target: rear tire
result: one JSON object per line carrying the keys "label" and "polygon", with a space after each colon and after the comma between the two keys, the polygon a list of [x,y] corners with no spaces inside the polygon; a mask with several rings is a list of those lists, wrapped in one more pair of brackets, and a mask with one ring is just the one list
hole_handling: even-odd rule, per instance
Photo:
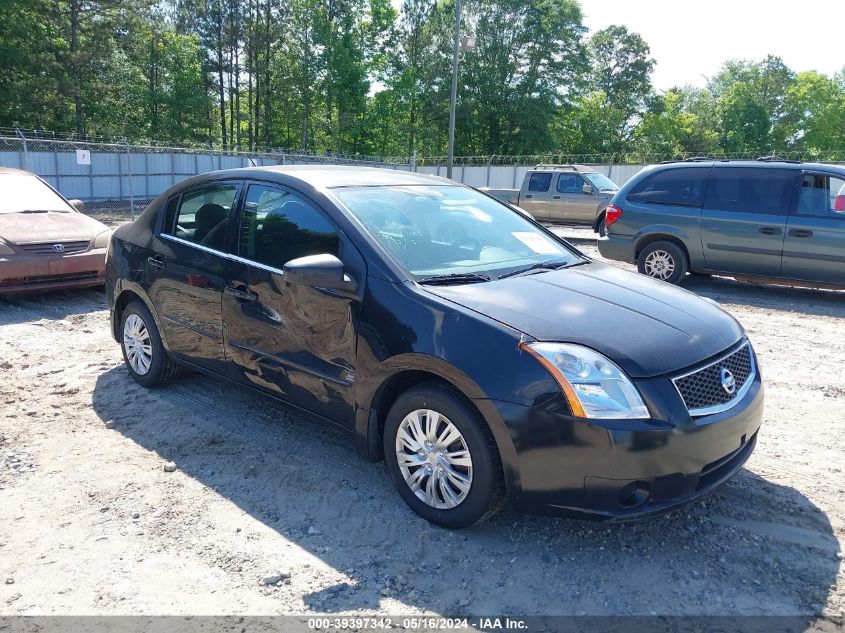
{"label": "rear tire", "polygon": [[462,528],[482,523],[500,509],[504,495],[504,483],[500,458],[491,431],[481,416],[463,396],[451,387],[435,383],[427,383],[412,388],[400,395],[389,411],[383,435],[383,445],[387,468],[400,496],[418,514],[430,522],[451,529]]}
{"label": "rear tire", "polygon": [[129,372],[133,379],[144,387],[153,388],[168,385],[180,375],[180,368],[172,361],[164,347],[153,317],[146,305],[136,300],[128,304],[121,315],[121,349]]}
{"label": "rear tire", "polygon": [[689,268],[686,254],[678,244],[665,240],[651,242],[640,252],[637,258],[637,268],[640,273],[659,280],[674,284],[678,284],[685,276]]}
{"label": "rear tire", "polygon": [[603,214],[596,229],[596,231],[600,237],[604,237],[607,235],[607,231],[605,218]]}

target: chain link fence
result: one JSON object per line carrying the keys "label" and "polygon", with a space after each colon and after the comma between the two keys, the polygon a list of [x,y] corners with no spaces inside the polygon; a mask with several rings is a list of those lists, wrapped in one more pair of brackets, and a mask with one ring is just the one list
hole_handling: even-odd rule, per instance
{"label": "chain link fence", "polygon": [[[60,133],[12,128],[0,128],[0,166],[22,169],[36,173],[68,198],[83,200],[87,213],[109,224],[116,224],[135,217],[150,201],[175,183],[197,174],[215,170],[265,165],[330,164],[369,166],[413,171],[446,176],[446,156],[390,158],[339,154],[318,154],[274,148],[251,151],[226,151],[207,146],[173,147],[150,141],[130,141],[124,138],[86,136],[82,138]],[[648,153],[603,153],[583,154],[550,153],[530,155],[459,156],[454,159],[453,179],[475,187],[519,188],[525,173],[533,166],[541,163],[591,165],[621,185],[647,165],[669,160],[680,160],[698,157],[694,154],[671,155]],[[777,152],[780,159],[845,164],[845,150]],[[708,155],[714,159],[756,159],[767,155],[758,153]]]}
{"label": "chain link fence", "polygon": [[131,142],[127,140],[102,137],[86,137],[82,140],[49,132],[14,129],[0,129],[0,166],[21,169],[37,174],[68,198],[83,200],[85,213],[112,225],[134,218],[151,200],[174,184],[192,176],[214,170],[271,165],[326,164],[354,165],[412,170],[413,166],[410,160],[336,154],[314,154],[269,148],[258,151],[227,151],[205,147],[170,147],[148,142]]}

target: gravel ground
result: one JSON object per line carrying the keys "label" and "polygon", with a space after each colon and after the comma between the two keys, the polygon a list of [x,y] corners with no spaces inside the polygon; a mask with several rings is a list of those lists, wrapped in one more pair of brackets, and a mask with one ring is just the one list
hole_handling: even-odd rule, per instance
{"label": "gravel ground", "polygon": [[[694,278],[685,287],[719,302],[745,325],[759,355],[768,390],[767,410],[758,448],[744,470],[711,497],[664,517],[612,525],[503,513],[480,527],[455,533],[431,526],[409,511],[392,488],[383,465],[362,462],[343,435],[266,398],[207,377],[192,375],[163,390],[147,391],[131,381],[110,333],[104,295],[95,289],[0,301],[0,614],[243,614],[374,613],[397,614],[822,614],[833,627],[843,621],[845,579],[841,559],[845,537],[845,336],[845,296],[841,293],[746,285],[722,278]],[[587,232],[566,232],[579,240],[591,238]]]}

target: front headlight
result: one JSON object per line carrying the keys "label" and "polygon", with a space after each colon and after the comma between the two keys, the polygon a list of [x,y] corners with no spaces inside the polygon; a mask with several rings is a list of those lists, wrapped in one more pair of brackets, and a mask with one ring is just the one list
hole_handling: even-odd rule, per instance
{"label": "front headlight", "polygon": [[104,248],[108,246],[111,238],[112,232],[111,230],[107,230],[97,235],[94,244],[94,249],[100,248]]}
{"label": "front headlight", "polygon": [[0,255],[13,255],[14,251],[1,240],[0,241]]}
{"label": "front headlight", "polygon": [[638,419],[649,418],[650,414],[637,389],[619,367],[603,355],[581,345],[538,342],[540,343],[522,343],[521,348],[533,355],[553,376],[565,394],[574,415],[578,417],[604,419]]}

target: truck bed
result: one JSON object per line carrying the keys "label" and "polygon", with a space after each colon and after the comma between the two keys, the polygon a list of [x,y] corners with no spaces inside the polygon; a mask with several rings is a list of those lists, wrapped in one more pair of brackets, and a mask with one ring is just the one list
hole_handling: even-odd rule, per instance
{"label": "truck bed", "polygon": [[520,189],[495,189],[483,187],[480,190],[487,194],[507,203],[517,205],[519,200]]}

